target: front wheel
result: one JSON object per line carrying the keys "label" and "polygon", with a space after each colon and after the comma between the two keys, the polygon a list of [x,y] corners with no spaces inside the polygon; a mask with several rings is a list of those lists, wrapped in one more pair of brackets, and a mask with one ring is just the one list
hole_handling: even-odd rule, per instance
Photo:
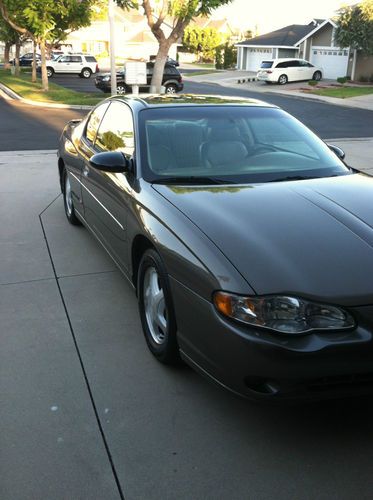
{"label": "front wheel", "polygon": [[322,75],[320,71],[317,71],[313,74],[313,78],[312,79],[316,81],[320,81],[322,77]]}
{"label": "front wheel", "polygon": [[72,193],[70,181],[66,168],[63,169],[62,179],[64,203],[64,207],[66,216],[69,222],[73,225],[81,225],[81,223],[76,216],[72,197]]}
{"label": "front wheel", "polygon": [[288,81],[288,77],[284,74],[279,77],[278,82],[281,85],[285,85]]}
{"label": "front wheel", "polygon": [[152,249],[148,249],[144,254],[141,260],[138,273],[138,281],[137,286],[139,310],[143,331],[148,347],[153,355],[161,362],[165,364],[176,364],[180,362],[180,358],[176,332],[177,330],[175,317],[170,289],[166,270],[162,260],[158,253]]}
{"label": "front wheel", "polygon": [[165,86],[165,93],[168,94],[175,94],[177,92],[177,88],[175,84],[170,84]]}
{"label": "front wheel", "polygon": [[50,67],[47,67],[46,70],[47,70],[47,74],[48,78],[51,78],[52,77],[54,73],[54,69]]}
{"label": "front wheel", "polygon": [[84,78],[90,78],[92,73],[92,71],[88,68],[84,68],[81,73],[81,76]]}

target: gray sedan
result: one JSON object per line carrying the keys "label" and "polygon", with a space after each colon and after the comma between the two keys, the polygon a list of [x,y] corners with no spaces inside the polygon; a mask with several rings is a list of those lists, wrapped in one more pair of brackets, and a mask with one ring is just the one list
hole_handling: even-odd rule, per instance
{"label": "gray sedan", "polygon": [[83,120],[69,122],[60,138],[58,166],[67,219],[73,224],[83,223],[97,238],[136,290],[145,339],[152,354],[163,363],[178,363],[182,359],[202,373],[235,392],[246,397],[272,399],[357,394],[373,390],[373,179],[348,167],[341,150],[322,141],[298,121],[280,109],[259,101],[217,97],[181,95],[177,96],[115,97],[101,102]]}

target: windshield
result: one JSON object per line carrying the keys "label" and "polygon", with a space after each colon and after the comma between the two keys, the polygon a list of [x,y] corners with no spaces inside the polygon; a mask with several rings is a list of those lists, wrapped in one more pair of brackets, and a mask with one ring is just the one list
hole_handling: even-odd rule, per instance
{"label": "windshield", "polygon": [[140,137],[144,138],[140,149],[143,177],[149,182],[166,183],[178,183],[187,182],[195,184],[220,183],[236,184],[288,180],[295,180],[348,174],[349,170],[319,138],[297,120],[281,110],[274,108],[233,105],[231,106],[216,106],[164,107],[147,109],[140,112]]}

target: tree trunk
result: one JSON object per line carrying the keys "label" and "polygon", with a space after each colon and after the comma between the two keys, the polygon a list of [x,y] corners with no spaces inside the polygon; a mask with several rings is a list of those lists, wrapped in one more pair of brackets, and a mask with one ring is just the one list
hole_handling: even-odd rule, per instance
{"label": "tree trunk", "polygon": [[10,42],[6,42],[5,44],[4,53],[4,69],[8,69],[10,68],[9,57],[10,53],[10,49],[12,45]]}
{"label": "tree trunk", "polygon": [[15,60],[15,75],[18,76],[19,76],[20,72],[19,58],[20,54],[20,49],[21,45],[19,41],[16,43]]}
{"label": "tree trunk", "polygon": [[42,85],[43,91],[47,92],[49,89],[48,83],[48,79],[46,67],[46,57],[45,44],[45,40],[41,38],[40,42],[41,58],[41,67]]}
{"label": "tree trunk", "polygon": [[159,42],[159,47],[157,55],[155,60],[152,79],[151,82],[151,87],[150,89],[151,93],[160,93],[165,65],[171,44],[169,40],[166,39]]}
{"label": "tree trunk", "polygon": [[37,44],[35,40],[33,42],[33,53],[32,70],[32,82],[36,82],[37,81],[36,68],[36,50]]}

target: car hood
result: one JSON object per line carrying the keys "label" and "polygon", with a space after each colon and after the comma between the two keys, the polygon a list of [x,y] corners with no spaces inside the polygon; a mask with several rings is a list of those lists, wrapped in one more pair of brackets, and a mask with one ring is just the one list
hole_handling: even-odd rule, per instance
{"label": "car hood", "polygon": [[154,185],[155,189],[194,223],[220,250],[258,294],[287,293],[343,305],[354,305],[373,304],[373,179],[363,174],[354,174],[345,176],[312,180],[235,186],[176,186]]}

